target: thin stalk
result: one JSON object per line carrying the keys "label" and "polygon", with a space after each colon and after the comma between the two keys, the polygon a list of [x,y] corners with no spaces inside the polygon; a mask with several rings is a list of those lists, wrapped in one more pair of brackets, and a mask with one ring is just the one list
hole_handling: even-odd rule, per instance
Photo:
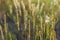
{"label": "thin stalk", "polygon": [[35,40],[37,40],[38,32],[38,25],[36,25],[36,29],[35,33],[36,31]]}
{"label": "thin stalk", "polygon": [[49,25],[47,23],[46,27],[45,31],[46,29],[46,39],[50,38],[49,37]]}
{"label": "thin stalk", "polygon": [[4,37],[1,25],[0,24],[0,29],[2,37],[2,40],[4,40]]}
{"label": "thin stalk", "polygon": [[42,16],[40,16],[40,28],[42,32],[42,24],[43,26],[42,21]]}
{"label": "thin stalk", "polygon": [[28,14],[26,9],[25,11],[25,6],[22,0],[21,3],[23,8],[24,16],[24,21],[25,31],[27,27],[27,18]]}
{"label": "thin stalk", "polygon": [[30,40],[30,19],[28,23],[29,23],[28,26],[29,24],[28,29],[28,40]]}
{"label": "thin stalk", "polygon": [[30,12],[31,10],[31,0],[28,0],[28,5]]}
{"label": "thin stalk", "polygon": [[7,40],[7,27],[6,18],[6,14],[4,14],[4,28],[6,35],[6,40]]}
{"label": "thin stalk", "polygon": [[50,40],[55,40],[56,38],[54,30],[55,23],[54,25],[55,21],[53,13],[51,17],[52,25],[50,31],[51,31],[50,36]]}
{"label": "thin stalk", "polygon": [[43,32],[42,34],[43,30],[42,28],[43,28],[42,24],[43,26],[42,21],[43,23],[42,18],[42,16],[40,16],[40,32],[41,30],[40,34],[41,32],[40,36],[40,40],[43,40]]}
{"label": "thin stalk", "polygon": [[20,25],[20,21],[18,12],[16,13],[17,17],[17,22],[18,32],[20,30],[19,23]]}
{"label": "thin stalk", "polygon": [[[26,31],[27,27],[27,18],[28,14],[24,4],[23,0],[21,2],[21,3],[23,10],[24,22],[24,33]],[[24,39],[26,40],[26,38]]]}
{"label": "thin stalk", "polygon": [[43,40],[42,32],[40,31],[39,30],[40,40]]}
{"label": "thin stalk", "polygon": [[9,33],[10,40],[12,40],[12,36],[10,32]]}
{"label": "thin stalk", "polygon": [[41,13],[45,5],[43,2],[40,9],[40,11]]}
{"label": "thin stalk", "polygon": [[35,30],[35,15],[34,11],[35,13],[35,8],[36,7],[32,6],[32,16],[33,28],[33,40],[35,36],[34,34]]}

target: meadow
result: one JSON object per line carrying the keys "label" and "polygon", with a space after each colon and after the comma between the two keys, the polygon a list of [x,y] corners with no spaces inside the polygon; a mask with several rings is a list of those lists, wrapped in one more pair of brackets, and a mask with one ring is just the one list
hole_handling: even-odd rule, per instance
{"label": "meadow", "polygon": [[57,0],[0,0],[0,40],[56,40],[56,33],[54,29],[55,29],[55,26],[57,22],[59,19],[59,12],[60,8],[59,10],[60,6],[59,4],[60,2],[59,0],[55,1]]}

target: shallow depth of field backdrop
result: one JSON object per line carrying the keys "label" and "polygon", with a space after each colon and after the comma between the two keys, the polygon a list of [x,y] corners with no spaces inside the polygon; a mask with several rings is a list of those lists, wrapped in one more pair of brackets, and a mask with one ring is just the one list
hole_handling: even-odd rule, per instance
{"label": "shallow depth of field backdrop", "polygon": [[56,37],[56,33],[54,29],[56,24],[59,19],[60,10],[59,12],[60,8],[60,0],[0,0],[0,40],[56,40],[57,38]]}

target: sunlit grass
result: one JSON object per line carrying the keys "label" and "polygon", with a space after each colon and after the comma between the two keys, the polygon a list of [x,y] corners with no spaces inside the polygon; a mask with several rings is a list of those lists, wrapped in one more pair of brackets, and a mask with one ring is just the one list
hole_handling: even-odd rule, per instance
{"label": "sunlit grass", "polygon": [[[24,0],[19,0],[21,1],[15,0],[17,1],[13,0],[14,7],[17,9],[15,9],[16,13],[16,22],[18,30],[19,31],[21,30],[21,26],[20,28],[21,24],[21,16],[23,16],[24,20],[24,27],[23,31],[24,29],[23,33],[27,30],[28,30],[26,34],[22,34],[24,35],[28,34],[27,35],[27,39],[25,35],[25,39],[26,40],[32,40],[31,38],[32,36],[33,40],[57,40],[56,39],[56,35],[54,30],[55,26],[55,20],[56,22],[55,17],[55,15],[54,14],[57,9],[53,7],[58,6],[54,4],[53,5],[54,1],[52,4],[52,0],[50,1],[51,0],[46,1],[42,0],[36,0],[36,2],[34,2],[35,0],[32,2],[32,0],[27,0],[27,4],[25,4]],[[9,33],[8,32],[8,28],[7,30],[8,27],[6,21],[6,14],[4,14],[4,27],[5,35],[3,34],[2,29],[4,28],[0,27],[0,31],[2,36],[1,35],[2,39],[3,40],[8,40],[8,36],[7,34],[9,34],[9,37],[10,39],[9,40],[13,40],[12,35],[13,34],[9,32]],[[12,6],[10,3],[11,6],[9,7],[10,13],[12,13],[13,16],[12,10]],[[31,32],[33,33],[33,36],[30,35],[32,35]],[[33,29],[32,31],[30,30]],[[6,39],[3,38],[5,37]],[[17,32],[19,33],[21,32]],[[49,4],[48,5],[48,3],[49,3]],[[55,11],[54,12],[54,10],[55,10]],[[31,24],[32,24],[32,25],[31,26]],[[16,38],[15,37],[15,39],[16,39]]]}

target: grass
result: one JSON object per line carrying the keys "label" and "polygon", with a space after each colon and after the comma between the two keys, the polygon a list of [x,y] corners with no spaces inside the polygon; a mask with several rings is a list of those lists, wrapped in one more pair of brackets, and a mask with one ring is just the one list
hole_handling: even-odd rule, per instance
{"label": "grass", "polygon": [[[48,0],[47,2],[46,0],[28,0],[26,2],[24,0],[21,0],[19,1],[19,0],[17,0],[15,1],[15,0],[12,1],[13,1],[8,3],[8,1],[5,2],[5,5],[7,5],[7,3],[8,3],[8,6],[6,6],[3,8],[8,7],[8,10],[9,12],[7,12],[4,14],[4,31],[5,31],[5,34],[4,35],[2,30],[3,28],[0,26],[1,39],[2,38],[2,40],[14,40],[15,39],[16,40],[16,39],[11,32],[8,31],[8,23],[6,23],[6,15],[8,13],[8,15],[11,17],[12,15],[13,19],[15,22],[16,24],[18,29],[18,31],[20,31],[21,30],[21,25],[22,25],[21,21],[23,21],[23,24],[24,26],[22,26],[24,28],[22,32],[24,32],[22,33],[22,36],[21,36],[24,40],[56,40],[56,34],[54,30],[55,27],[55,23],[56,23],[55,12],[57,12],[58,7],[57,4],[54,4],[54,1],[53,0]],[[18,32],[20,36],[21,35],[20,32]],[[16,9],[13,11],[13,8]],[[22,37],[23,35],[25,35],[24,37]],[[23,20],[22,19],[21,17],[23,17]],[[4,11],[7,11],[3,9]],[[3,6],[3,3],[2,3]],[[14,2],[12,3],[12,2]],[[11,1],[11,0],[10,0]],[[7,2],[7,3],[6,3]],[[11,3],[11,4],[10,3]],[[14,8],[15,7],[15,8]],[[15,11],[16,11],[16,12]],[[15,12],[15,13],[14,12]]]}

